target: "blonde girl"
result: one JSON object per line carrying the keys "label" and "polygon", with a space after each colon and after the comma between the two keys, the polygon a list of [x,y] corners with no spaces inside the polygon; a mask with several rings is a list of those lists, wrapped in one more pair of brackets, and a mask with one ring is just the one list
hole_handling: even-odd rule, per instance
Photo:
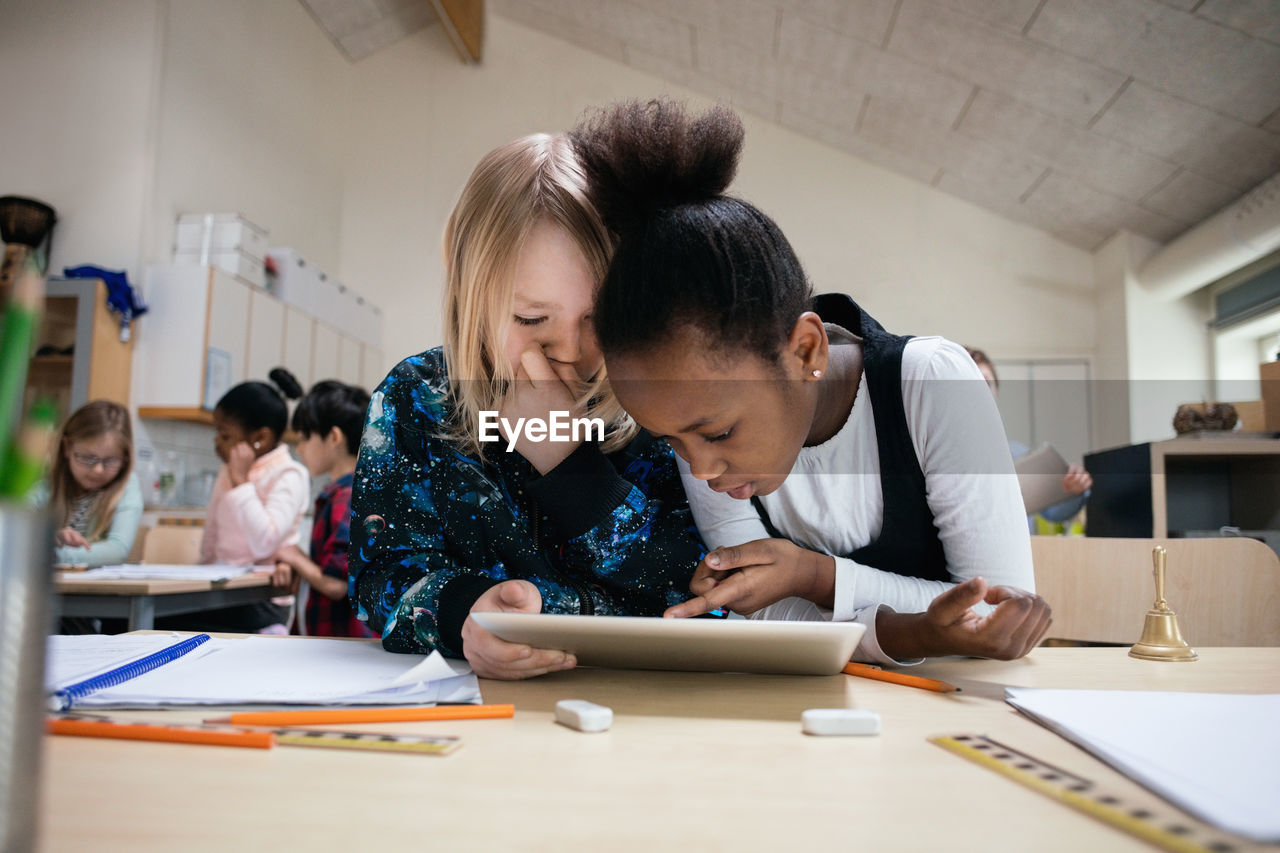
{"label": "blonde girl", "polygon": [[[554,613],[656,615],[687,596],[689,578],[703,551],[681,488],[674,456],[666,445],[636,431],[609,391],[591,322],[592,303],[612,249],[611,239],[587,198],[584,176],[565,137],[534,134],[495,149],[481,160],[462,193],[445,231],[445,344],[403,360],[373,393],[354,476],[351,529],[351,592],[360,619],[381,635],[388,650],[465,657],[481,677],[524,678],[575,666],[572,654],[500,641],[469,618],[472,611],[499,610]],[[525,431],[486,443],[480,425],[483,411],[509,420],[546,420],[555,412],[600,420],[605,435],[540,441]]]}
{"label": "blonde girl", "polygon": [[143,506],[140,487],[133,472],[132,430],[129,415],[123,406],[109,400],[96,400],[86,404],[71,415],[61,429],[48,481],[33,498],[35,502],[48,505],[55,517],[55,563],[81,565],[93,567],[123,563],[132,548]]}

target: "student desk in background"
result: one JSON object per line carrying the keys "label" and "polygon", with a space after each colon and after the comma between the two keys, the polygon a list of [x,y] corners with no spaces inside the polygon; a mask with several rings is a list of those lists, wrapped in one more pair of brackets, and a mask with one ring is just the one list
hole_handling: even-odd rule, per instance
{"label": "student desk in background", "polygon": [[[1280,693],[1280,648],[1203,648],[1196,663],[1153,663],[1128,658],[1124,648],[1041,648],[1019,662],[949,659],[918,666],[913,672],[951,681],[963,692],[943,694],[848,676],[804,677],[646,672],[581,669],[524,682],[480,682],[485,702],[515,704],[515,719],[353,726],[359,730],[460,735],[462,748],[442,757],[283,747],[261,750],[47,736],[42,783],[40,850],[302,850],[421,849],[444,850],[869,850],[1146,851],[1147,844],[925,741],[929,735],[979,733],[1149,804],[1155,796],[1003,703],[1005,686]],[[883,734],[873,737],[814,737],[801,734],[800,714],[809,707],[873,708],[883,717]],[[554,703],[565,698],[585,699],[614,708],[614,726],[606,733],[582,734],[553,723]],[[118,718],[192,720],[219,712],[114,712]]]}
{"label": "student desk in background", "polygon": [[283,593],[270,585],[270,573],[254,572],[223,581],[156,579],[142,580],[81,578],[74,572],[55,573],[58,615],[103,618],[128,618],[128,630],[145,630],[153,628],[155,617],[184,614],[265,600]]}

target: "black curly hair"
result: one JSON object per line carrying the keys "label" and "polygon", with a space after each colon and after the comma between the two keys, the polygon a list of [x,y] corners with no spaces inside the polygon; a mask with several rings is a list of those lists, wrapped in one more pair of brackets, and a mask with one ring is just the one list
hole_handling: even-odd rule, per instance
{"label": "black curly hair", "polygon": [[792,248],[773,220],[749,203],[724,194],[735,174],[744,134],[740,119],[729,109],[718,105],[695,117],[679,101],[656,99],[623,101],[589,115],[569,135],[588,178],[592,201],[619,242],[593,311],[595,328],[606,357],[662,345],[679,331],[693,327],[722,355],[746,349],[773,363],[797,319],[812,303],[811,287]]}

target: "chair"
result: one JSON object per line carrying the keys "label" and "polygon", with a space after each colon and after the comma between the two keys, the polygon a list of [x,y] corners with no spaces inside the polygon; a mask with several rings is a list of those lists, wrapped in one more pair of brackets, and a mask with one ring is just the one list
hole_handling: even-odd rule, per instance
{"label": "chair", "polygon": [[1032,536],[1032,545],[1037,592],[1053,607],[1053,621],[1047,637],[1098,643],[1133,644],[1141,635],[1145,613],[1155,602],[1152,551],[1157,544],[1167,549],[1166,601],[1177,614],[1182,633],[1191,646],[1280,646],[1280,557],[1262,542],[1244,538],[1165,539]]}
{"label": "chair", "polygon": [[157,564],[186,565],[198,563],[200,558],[200,547],[203,531],[203,526],[161,524],[148,531],[142,550],[142,562]]}
{"label": "chair", "polygon": [[145,544],[146,538],[152,528],[147,525],[140,525],[136,531],[132,546],[124,561],[127,564],[135,564],[141,562]]}

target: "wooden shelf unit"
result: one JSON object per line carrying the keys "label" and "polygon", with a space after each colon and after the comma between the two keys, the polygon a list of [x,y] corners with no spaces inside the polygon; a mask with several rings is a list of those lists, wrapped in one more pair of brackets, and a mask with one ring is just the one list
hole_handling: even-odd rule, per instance
{"label": "wooden shelf unit", "polygon": [[1280,438],[1187,436],[1169,440],[1116,448],[1085,455],[1085,466],[1095,481],[1088,507],[1087,536],[1156,537],[1199,535],[1227,526],[1256,531],[1280,531]]}

